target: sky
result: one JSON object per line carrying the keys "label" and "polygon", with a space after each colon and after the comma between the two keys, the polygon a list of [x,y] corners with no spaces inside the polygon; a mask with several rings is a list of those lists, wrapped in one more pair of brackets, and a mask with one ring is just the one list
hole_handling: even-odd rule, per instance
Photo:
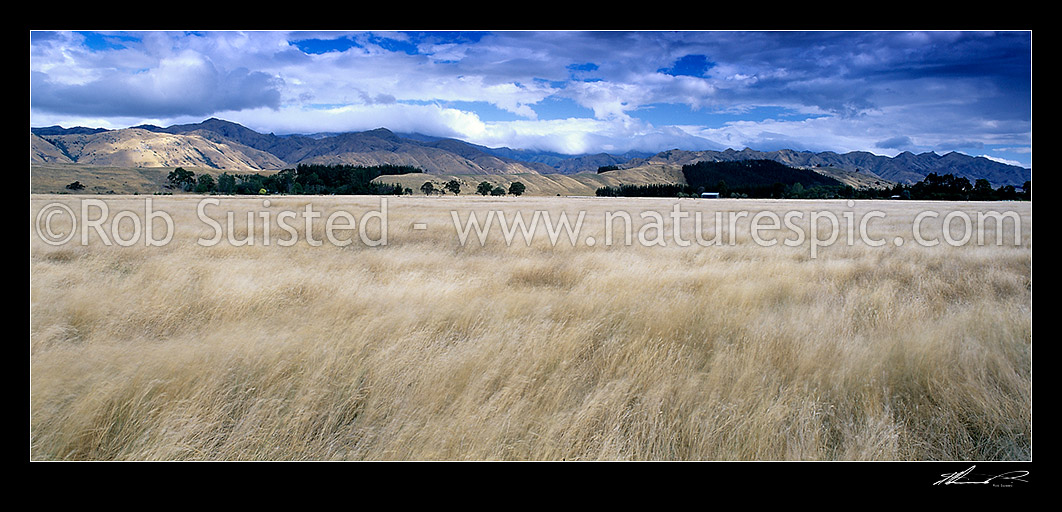
{"label": "sky", "polygon": [[976,32],[948,31],[654,31],[339,32],[224,31],[70,32],[30,31],[30,126],[123,128],[147,123],[162,126],[199,122],[215,116],[264,133],[284,134],[359,131],[379,128],[461,139],[475,144],[576,154],[607,152],[727,149],[869,152],[890,157],[904,151],[960,152],[1032,168],[1032,55],[1030,31]]}

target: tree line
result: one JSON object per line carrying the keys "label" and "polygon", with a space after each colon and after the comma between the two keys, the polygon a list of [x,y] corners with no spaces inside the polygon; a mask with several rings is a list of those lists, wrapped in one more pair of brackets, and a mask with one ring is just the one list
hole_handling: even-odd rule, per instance
{"label": "tree line", "polygon": [[419,173],[424,171],[412,166],[392,165],[362,166],[344,165],[301,164],[292,169],[285,169],[270,175],[221,173],[216,179],[209,174],[204,173],[197,176],[191,171],[178,167],[168,174],[167,179],[171,187],[189,192],[202,193],[243,194],[255,195],[264,194],[375,195],[392,195],[411,194],[412,190],[396,184],[377,183],[372,180],[380,176]]}
{"label": "tree line", "polygon": [[[517,196],[521,195],[526,191],[526,187],[522,182],[516,181],[512,182],[507,189],[499,185],[493,185],[486,181],[482,181],[477,185],[476,193],[485,196],[503,196],[509,194]],[[440,188],[436,188],[434,183],[430,181],[426,181],[421,187],[421,192],[426,195],[451,193],[458,196],[461,193],[462,183],[455,179],[451,179]]]}
{"label": "tree line", "polygon": [[972,185],[966,177],[958,177],[951,174],[940,175],[932,173],[922,180],[911,185],[905,185],[899,184],[888,190],[889,197],[896,197],[905,199],[944,200],[968,200],[981,201],[1004,200],[1031,200],[1031,181],[1025,181],[1020,190],[1012,185],[1004,185],[994,189],[987,179],[976,179]]}
{"label": "tree line", "polygon": [[[204,173],[198,175],[179,166],[166,176],[170,187],[188,192],[207,194],[212,193],[245,195],[276,194],[354,195],[396,195],[413,194],[413,190],[397,184],[380,183],[373,181],[380,176],[424,173],[421,169],[412,166],[390,165],[364,166],[341,165],[301,164],[292,169],[285,169],[271,175],[222,173],[215,179],[212,175]],[[476,193],[482,195],[522,195],[526,190],[526,185],[514,180],[507,188],[484,181],[478,184]],[[452,179],[438,188],[432,181],[426,181],[420,188],[421,192],[427,195],[442,193],[460,194],[462,185],[460,181]],[[82,184],[76,182],[66,187],[75,190]]]}

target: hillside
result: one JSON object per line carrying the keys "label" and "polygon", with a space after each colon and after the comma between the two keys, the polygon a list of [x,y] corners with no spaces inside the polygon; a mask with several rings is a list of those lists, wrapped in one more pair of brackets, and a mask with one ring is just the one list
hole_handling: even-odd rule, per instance
{"label": "hillside", "polygon": [[231,141],[213,141],[196,134],[176,135],[153,132],[138,128],[130,128],[89,134],[75,134],[35,136],[31,137],[31,163],[76,163],[93,166],[158,167],[201,167],[247,171],[266,170],[278,170],[284,167],[285,163],[271,154]]}
{"label": "hillside", "polygon": [[210,119],[202,123],[190,125],[179,125],[167,128],[150,127],[146,129],[179,135],[197,134],[215,140],[232,140],[275,156],[291,168],[299,164],[319,164],[328,165],[343,164],[368,166],[389,164],[415,166],[429,173],[498,174],[548,172],[550,167],[496,156],[465,142],[451,139],[418,140],[401,137],[384,128],[360,132],[333,134],[318,137],[302,136],[281,137],[271,134],[261,134],[235,123],[216,119]]}
{"label": "hillside", "polygon": [[680,167],[665,165],[649,165],[636,168],[620,170],[599,174],[595,172],[585,172],[573,174],[542,173],[499,175],[419,175],[413,174],[377,177],[374,181],[380,183],[394,183],[412,189],[416,195],[425,181],[431,181],[437,190],[449,180],[456,179],[461,185],[461,195],[473,195],[479,183],[485,181],[494,186],[500,186],[507,189],[512,182],[520,180],[526,187],[525,195],[538,196],[594,196],[599,187],[627,184],[642,185],[656,183],[685,183]]}
{"label": "hillside", "polygon": [[747,189],[752,190],[769,189],[776,184],[791,185],[801,183],[803,187],[816,186],[840,186],[840,182],[829,177],[810,170],[794,168],[772,160],[746,160],[742,161],[709,162],[703,161],[683,166],[682,170],[686,183],[694,188],[703,188],[709,190],[716,190],[720,183],[725,183],[728,188],[734,190]]}
{"label": "hillside", "polygon": [[30,133],[30,146],[31,150],[30,159],[30,164],[57,163],[72,163],[71,159],[61,150],[49,141],[34,133]]}
{"label": "hillside", "polygon": [[[453,139],[414,134],[400,135],[383,128],[361,132],[279,136],[260,133],[235,123],[213,118],[200,123],[162,127],[147,125],[117,130],[51,127],[30,129],[30,164],[74,164],[99,167],[161,168],[186,167],[245,173],[282,170],[302,164],[391,165],[412,166],[440,176],[540,175],[578,175],[609,164],[625,169],[675,167],[705,161],[772,160],[794,168],[812,170],[858,188],[887,186],[891,183],[915,183],[931,173],[950,174],[974,181],[985,177],[993,186],[1010,185],[1019,187],[1031,178],[1031,170],[954,152],[943,155],[903,153],[891,158],[864,152],[837,153],[785,150],[765,152],[750,149],[717,151],[667,150],[654,155],[630,152],[623,154],[564,155],[540,151],[485,147]],[[554,177],[549,179],[583,190],[581,183],[598,179],[581,177],[570,180]]]}
{"label": "hillside", "polygon": [[645,159],[634,159],[627,163],[626,167],[635,167],[646,164],[660,164],[683,165],[706,161],[772,160],[795,168],[829,169],[823,173],[842,173],[850,180],[859,175],[873,180],[880,179],[899,183],[910,184],[921,180],[931,173],[953,175],[966,178],[973,182],[981,178],[988,179],[993,186],[1008,185],[1019,186],[1031,179],[1031,170],[990,160],[983,157],[974,157],[954,152],[943,155],[929,152],[916,155],[907,151],[894,157],[879,156],[868,152],[853,152],[842,154],[831,152],[815,152],[787,150],[765,152],[746,149],[739,151],[729,149],[722,151],[695,151],[673,150],[665,151]]}
{"label": "hillside", "polygon": [[871,174],[829,167],[813,167],[811,170],[857,189],[872,188],[888,188],[895,183]]}

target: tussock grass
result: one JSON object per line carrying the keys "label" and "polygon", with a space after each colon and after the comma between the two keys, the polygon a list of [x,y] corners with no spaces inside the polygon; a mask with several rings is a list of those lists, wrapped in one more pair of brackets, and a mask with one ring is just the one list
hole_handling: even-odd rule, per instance
{"label": "tussock grass", "polygon": [[[808,247],[761,247],[739,230],[734,245],[678,247],[605,246],[602,220],[606,212],[656,210],[666,216],[676,200],[523,198],[391,198],[387,245],[311,246],[303,237],[291,248],[276,243],[288,235],[272,225],[270,245],[200,247],[195,240],[211,234],[196,217],[196,197],[154,198],[154,206],[173,215],[175,239],[164,247],[44,244],[32,231],[36,211],[57,197],[31,199],[30,284],[30,457],[35,460],[1022,460],[1031,459],[1031,204],[865,202],[848,209],[842,202],[766,201],[684,201],[690,208],[781,212],[787,209],[884,210],[889,216],[873,224],[887,246],[832,244],[810,258]],[[909,235],[912,217],[926,207],[975,211],[986,208],[1018,210],[1023,220],[1020,246],[894,246],[893,236]],[[496,231],[485,245],[458,242],[449,213],[483,211],[586,212],[583,234],[596,237],[598,245],[550,243],[547,236],[508,245]],[[379,208],[379,198],[273,197],[265,210],[261,199],[225,198],[216,212],[233,211],[238,225],[249,211],[303,210],[308,204],[325,213],[343,209],[359,214]],[[143,210],[143,197],[107,198],[112,211]],[[414,221],[430,225],[426,231],[408,229]],[[686,238],[693,239],[692,219],[685,220]],[[320,225],[312,238],[326,238]],[[79,198],[63,197],[75,209]]]}

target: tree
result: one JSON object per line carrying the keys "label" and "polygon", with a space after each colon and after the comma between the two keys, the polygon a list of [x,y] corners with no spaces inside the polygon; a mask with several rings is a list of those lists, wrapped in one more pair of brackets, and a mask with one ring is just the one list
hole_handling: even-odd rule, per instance
{"label": "tree", "polygon": [[1014,200],[1019,198],[1018,193],[1013,185],[1006,185],[999,187],[996,191],[996,195],[998,200]]}
{"label": "tree", "polygon": [[455,179],[452,179],[444,185],[444,189],[454,194],[455,195],[459,195],[460,191],[461,185],[459,181]]}
{"label": "tree", "polygon": [[426,195],[430,195],[435,192],[435,188],[433,184],[429,181],[423,184],[420,188],[422,192]]}
{"label": "tree", "polygon": [[522,182],[517,181],[510,184],[509,193],[516,196],[520,196],[525,192],[526,188]]}
{"label": "tree", "polygon": [[489,182],[485,181],[479,183],[477,187],[477,193],[481,195],[486,196],[491,194],[493,188]]}
{"label": "tree", "polygon": [[503,187],[499,186],[495,186],[489,193],[493,196],[502,196],[506,195],[506,191]]}
{"label": "tree", "polygon": [[172,185],[180,188],[188,192],[196,184],[195,175],[193,172],[186,170],[181,167],[178,167],[168,174],[167,178]]}
{"label": "tree", "polygon": [[227,173],[228,172],[224,172],[217,178],[217,190],[222,193],[227,194],[235,192],[236,188],[236,181],[234,176]]}
{"label": "tree", "polygon": [[195,193],[208,193],[214,190],[216,185],[214,180],[212,176],[208,174],[201,174],[198,178],[195,188]]}
{"label": "tree", "polygon": [[972,198],[976,200],[987,200],[991,199],[994,192],[990,183],[987,179],[981,178],[975,181],[972,193]]}
{"label": "tree", "polygon": [[318,194],[325,190],[325,183],[316,172],[311,172],[304,177],[303,189],[305,194]]}
{"label": "tree", "polygon": [[[293,193],[296,184],[297,174],[295,169],[284,169],[272,176],[272,184],[278,193]],[[221,187],[219,175],[219,189]]]}
{"label": "tree", "polygon": [[74,181],[66,186],[67,189],[76,191],[78,190],[82,190],[86,187],[78,181]]}

